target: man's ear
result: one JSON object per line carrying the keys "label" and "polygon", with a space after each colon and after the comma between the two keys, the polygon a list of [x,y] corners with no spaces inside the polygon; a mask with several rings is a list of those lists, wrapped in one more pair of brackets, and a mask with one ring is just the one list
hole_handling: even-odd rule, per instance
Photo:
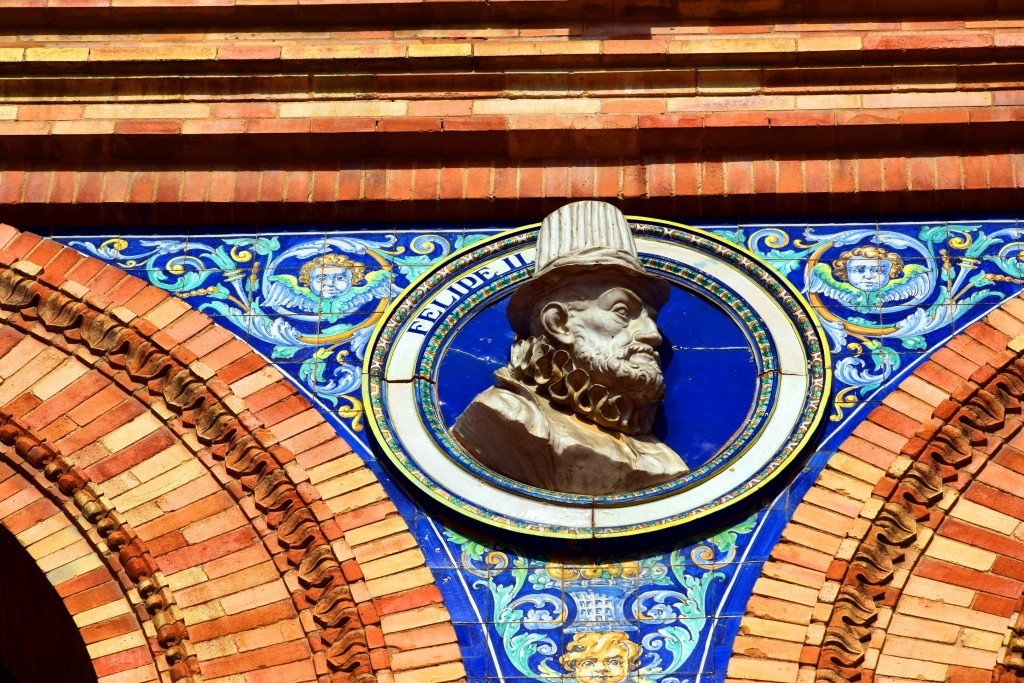
{"label": "man's ear", "polygon": [[549,338],[567,346],[572,343],[573,337],[568,328],[568,311],[565,305],[558,302],[549,302],[542,308],[539,318],[540,324],[544,332]]}

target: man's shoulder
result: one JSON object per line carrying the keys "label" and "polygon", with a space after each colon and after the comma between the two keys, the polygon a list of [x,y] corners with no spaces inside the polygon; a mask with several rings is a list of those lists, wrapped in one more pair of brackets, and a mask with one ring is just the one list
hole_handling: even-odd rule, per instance
{"label": "man's shoulder", "polygon": [[507,428],[513,425],[523,425],[530,433],[539,436],[538,431],[546,432],[546,420],[537,397],[528,392],[515,391],[501,386],[492,386],[479,394],[471,401],[457,422],[482,420],[489,423],[496,420],[498,424]]}

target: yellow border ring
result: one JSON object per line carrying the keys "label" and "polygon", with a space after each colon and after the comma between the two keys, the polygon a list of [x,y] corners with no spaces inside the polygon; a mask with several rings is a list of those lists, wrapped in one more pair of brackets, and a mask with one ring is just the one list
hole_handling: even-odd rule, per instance
{"label": "yellow border ring", "polygon": [[736,299],[730,314],[750,317],[750,309],[762,325],[750,341],[755,351],[771,348],[771,359],[761,371],[776,374],[760,398],[766,404],[751,412],[750,425],[747,442],[723,444],[707,476],[695,474],[643,491],[597,498],[546,491],[514,482],[479,465],[452,439],[440,416],[433,377],[450,339],[475,312],[509,293],[532,273],[537,223],[496,235],[444,258],[410,285],[384,312],[370,340],[363,373],[363,398],[367,420],[378,448],[413,487],[457,513],[504,530],[548,537],[580,539],[628,536],[673,527],[699,519],[745,499],[769,483],[806,448],[827,413],[832,379],[831,363],[824,332],[810,305],[791,282],[754,254],[711,233],[677,223],[630,216],[640,255],[649,271],[661,274],[696,273]]}

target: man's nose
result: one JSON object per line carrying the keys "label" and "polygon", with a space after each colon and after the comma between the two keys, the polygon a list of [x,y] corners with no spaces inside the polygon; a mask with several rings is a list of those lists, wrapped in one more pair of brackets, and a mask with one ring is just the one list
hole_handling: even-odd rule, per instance
{"label": "man's nose", "polygon": [[635,320],[636,329],[633,336],[634,340],[648,345],[652,347],[656,347],[660,345],[662,341],[662,337],[653,318],[645,311]]}

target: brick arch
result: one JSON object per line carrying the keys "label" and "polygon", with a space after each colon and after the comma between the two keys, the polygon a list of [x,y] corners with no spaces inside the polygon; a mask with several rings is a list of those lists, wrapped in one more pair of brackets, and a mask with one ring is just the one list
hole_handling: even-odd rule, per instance
{"label": "brick arch", "polygon": [[2,226],[0,235],[0,301],[0,412],[87,475],[115,513],[130,523],[173,590],[203,678],[216,678],[249,672],[290,680],[413,681],[424,675],[452,681],[464,674],[449,617],[416,543],[375,478],[308,403],[252,349],[179,300],[116,269],[45,239]]}
{"label": "brick arch", "polygon": [[[155,639],[150,640],[139,618],[141,602],[136,595],[134,605],[123,585],[132,585],[113,555],[105,552],[103,541],[80,512],[74,517],[66,505],[69,500],[19,455],[19,450],[13,447],[14,440],[25,433],[12,427],[5,416],[0,416],[0,523],[32,557],[79,627],[97,678],[114,675],[144,682],[160,680],[156,661],[163,654]],[[90,530],[84,533],[80,525]],[[142,607],[141,614],[149,614]]]}
{"label": "brick arch", "polygon": [[1016,680],[1024,670],[1024,621],[1010,622],[1020,608],[1024,584],[1024,437],[1020,405],[1024,395],[1024,302],[1012,298],[934,353],[873,410],[831,458],[789,522],[755,586],[734,645],[728,676],[738,681],[859,681],[915,679],[962,681]]}

